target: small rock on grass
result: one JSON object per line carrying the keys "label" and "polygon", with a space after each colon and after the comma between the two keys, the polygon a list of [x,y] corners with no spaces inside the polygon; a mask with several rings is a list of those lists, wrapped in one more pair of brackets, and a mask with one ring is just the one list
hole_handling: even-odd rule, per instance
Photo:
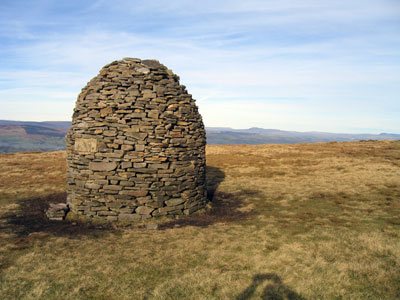
{"label": "small rock on grass", "polygon": [[54,204],[56,203],[50,203],[49,207],[46,211],[45,213],[49,220],[56,221],[60,221],[64,220],[69,210],[69,206],[65,203],[60,203]]}
{"label": "small rock on grass", "polygon": [[146,227],[147,230],[157,230],[159,227],[159,225],[155,223],[149,223],[151,224],[147,224]]}

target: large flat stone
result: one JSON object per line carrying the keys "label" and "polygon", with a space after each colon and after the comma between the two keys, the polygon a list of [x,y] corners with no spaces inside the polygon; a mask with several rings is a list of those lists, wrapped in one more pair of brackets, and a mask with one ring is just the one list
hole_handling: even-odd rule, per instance
{"label": "large flat stone", "polygon": [[129,191],[124,190],[126,191],[121,191],[120,194],[123,195],[127,195],[137,197],[143,197],[147,195],[148,195],[148,191],[146,190],[127,190]]}
{"label": "large flat stone", "polygon": [[128,131],[124,133],[126,134],[125,135],[139,140],[143,140],[147,137],[147,133],[134,132]]}
{"label": "large flat stone", "polygon": [[184,201],[185,203],[185,199],[179,198],[173,198],[173,199],[165,201],[165,204],[168,206],[175,206],[183,203]]}
{"label": "large flat stone", "polygon": [[88,152],[93,153],[98,151],[98,144],[96,139],[76,139],[75,142],[74,146],[74,150],[78,152]]}
{"label": "large flat stone", "polygon": [[102,187],[104,188],[102,189],[108,190],[112,190],[117,191],[122,190],[122,186],[116,185],[106,185]]}
{"label": "large flat stone", "polygon": [[117,165],[117,163],[115,162],[90,162],[89,165],[89,169],[93,171],[111,171],[116,169]]}
{"label": "large flat stone", "polygon": [[134,211],[138,214],[143,215],[150,215],[154,210],[155,209],[148,207],[144,206],[140,206]]}

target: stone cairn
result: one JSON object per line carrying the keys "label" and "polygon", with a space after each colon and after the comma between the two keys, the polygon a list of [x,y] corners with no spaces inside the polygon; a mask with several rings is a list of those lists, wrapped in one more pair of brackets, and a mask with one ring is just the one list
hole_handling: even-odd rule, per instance
{"label": "stone cairn", "polygon": [[206,141],[204,125],[195,102],[184,86],[179,84],[179,77],[156,60],[143,60],[132,58],[125,58],[106,65],[82,90],[76,102],[71,127],[66,137],[67,159],[67,202],[72,212],[89,217],[106,219],[112,221],[128,221],[143,220],[159,216],[189,215],[205,206],[207,198],[205,179],[205,149]]}

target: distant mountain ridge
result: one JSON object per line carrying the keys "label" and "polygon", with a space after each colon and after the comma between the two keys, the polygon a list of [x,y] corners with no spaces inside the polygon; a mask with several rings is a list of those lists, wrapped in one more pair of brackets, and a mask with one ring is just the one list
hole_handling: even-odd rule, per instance
{"label": "distant mountain ridge", "polygon": [[64,129],[66,133],[67,132],[71,125],[71,121],[45,121],[41,122],[29,121],[20,121],[4,120],[0,120],[0,126],[3,125],[27,125],[36,126],[47,127],[51,128]]}
{"label": "distant mountain ridge", "polygon": [[72,122],[55,122],[51,121],[47,122],[12,121],[5,120],[0,120],[0,153],[20,152],[31,151],[50,151],[65,150],[65,136]]}
{"label": "distant mountain ridge", "polygon": [[346,141],[369,140],[396,140],[400,139],[400,134],[383,133],[379,134],[359,134],[337,133],[333,133],[313,131],[309,132],[287,131],[275,129],[266,129],[254,127],[247,129],[236,129],[220,127],[207,127],[207,142],[210,144],[266,144],[275,143],[279,144],[288,143],[311,143],[336,141],[341,142]]}
{"label": "distant mountain ridge", "polygon": [[[336,141],[341,142],[346,141],[369,140],[400,140],[400,134],[383,133],[379,134],[354,134],[338,133],[316,132],[318,131],[307,132],[287,131],[275,129],[266,129],[254,127],[247,129],[236,129],[224,127],[206,127],[208,144],[277,144],[310,143]],[[72,123],[68,121],[51,121],[41,122],[0,120],[0,153],[20,152],[29,151],[56,151],[65,149],[65,136]]]}

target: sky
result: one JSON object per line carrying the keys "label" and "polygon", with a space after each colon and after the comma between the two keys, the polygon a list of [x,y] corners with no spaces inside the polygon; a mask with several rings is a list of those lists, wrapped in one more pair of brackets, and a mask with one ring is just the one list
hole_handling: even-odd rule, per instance
{"label": "sky", "polygon": [[39,121],[70,121],[78,93],[102,67],[112,61],[126,57],[135,57],[143,59],[157,59],[181,77],[180,81],[195,98],[206,127],[221,127],[242,128],[259,127],[285,130],[360,133],[400,133],[400,0],[245,0],[195,0],[146,0],[92,0],[0,0],[0,119]]}

